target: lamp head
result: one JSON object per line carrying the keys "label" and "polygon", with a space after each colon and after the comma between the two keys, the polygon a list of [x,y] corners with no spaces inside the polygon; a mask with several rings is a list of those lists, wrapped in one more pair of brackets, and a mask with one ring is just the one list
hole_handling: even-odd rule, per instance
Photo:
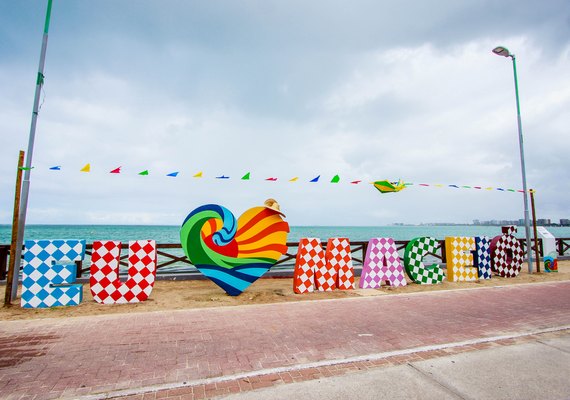
{"label": "lamp head", "polygon": [[506,47],[500,46],[497,47],[492,50],[492,51],[494,54],[505,57],[511,57],[513,56]]}

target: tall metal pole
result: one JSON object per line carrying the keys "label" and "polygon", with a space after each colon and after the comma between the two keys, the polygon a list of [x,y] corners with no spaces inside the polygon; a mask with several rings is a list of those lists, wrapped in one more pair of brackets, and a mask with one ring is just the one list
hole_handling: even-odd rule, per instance
{"label": "tall metal pole", "polygon": [[16,299],[17,293],[19,270],[21,255],[25,228],[25,224],[28,200],[34,143],[41,91],[44,81],[44,68],[48,39],[48,34],[51,14],[52,0],[48,0],[44,29],[36,86],[33,108],[26,159],[22,189],[19,218],[19,228],[17,241],[14,256],[16,261],[11,265],[14,265],[14,278],[12,284],[12,299]]}
{"label": "tall metal pole", "polygon": [[520,156],[523,188],[524,211],[526,243],[528,262],[528,272],[532,274],[532,252],[530,230],[530,223],[528,199],[528,194],[526,178],[526,174],[524,154],[524,148],[522,128],[519,97],[515,55],[511,54],[510,56],[512,60],[513,68],[515,89],[517,112],[518,131],[519,137]]}

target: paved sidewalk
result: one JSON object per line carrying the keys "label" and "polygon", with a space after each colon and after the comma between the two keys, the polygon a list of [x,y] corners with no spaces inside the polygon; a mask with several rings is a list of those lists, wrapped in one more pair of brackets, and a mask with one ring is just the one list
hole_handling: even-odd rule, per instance
{"label": "paved sidewalk", "polygon": [[282,385],[225,396],[220,398],[224,400],[289,400],[294,399],[315,400],[319,399],[340,400],[355,398],[360,400],[401,399],[443,400],[448,399],[487,399],[491,400],[506,399],[566,399],[570,397],[570,380],[568,374],[570,370],[570,330],[564,335],[552,338],[544,337],[525,343],[505,346],[406,363],[398,366],[369,369],[365,371]]}
{"label": "paved sidewalk", "polygon": [[378,363],[391,354],[416,354],[418,349],[445,348],[451,343],[463,346],[497,340],[499,336],[519,336],[566,329],[570,326],[570,281],[464,290],[432,292],[294,303],[72,318],[0,322],[0,399],[105,398],[118,395],[133,394],[132,398],[200,398],[268,386],[263,379],[245,379],[246,385],[240,386],[241,377],[270,376],[317,368],[332,368],[348,361],[363,362],[379,354]]}

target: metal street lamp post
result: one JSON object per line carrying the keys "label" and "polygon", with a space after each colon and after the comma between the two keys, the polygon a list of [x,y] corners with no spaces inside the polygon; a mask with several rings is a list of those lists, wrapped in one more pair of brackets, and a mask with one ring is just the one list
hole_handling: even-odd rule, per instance
{"label": "metal street lamp post", "polygon": [[48,34],[51,14],[52,0],[48,0],[40,57],[33,108],[31,124],[26,155],[26,159],[20,204],[19,221],[19,227],[14,259],[10,261],[14,270],[14,278],[12,284],[12,299],[17,298],[18,279],[25,227],[28,201],[34,144],[38,114],[39,114],[39,103],[41,91],[44,81],[44,68],[48,39]]}
{"label": "metal street lamp post", "polygon": [[528,269],[529,273],[532,273],[532,252],[530,234],[530,222],[528,200],[528,194],[526,178],[526,173],[524,155],[524,148],[522,128],[519,97],[515,55],[511,53],[507,48],[500,46],[493,49],[492,52],[497,55],[505,57],[509,57],[512,59],[514,78],[515,90],[517,113],[517,117],[519,140],[521,168],[523,188],[524,208],[525,232],[528,263]]}

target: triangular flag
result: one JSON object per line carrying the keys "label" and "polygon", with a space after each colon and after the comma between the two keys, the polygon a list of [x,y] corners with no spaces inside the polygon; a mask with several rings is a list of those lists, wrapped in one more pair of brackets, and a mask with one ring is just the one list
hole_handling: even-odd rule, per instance
{"label": "triangular flag", "polygon": [[173,172],[166,175],[166,176],[171,177],[177,177],[178,173],[179,174],[178,170],[177,172]]}
{"label": "triangular flag", "polygon": [[320,175],[318,175],[318,176],[314,178],[311,180],[309,181],[312,182],[318,182],[318,181],[320,177]]}
{"label": "triangular flag", "polygon": [[249,172],[245,174],[241,179],[242,180],[250,180],[250,172]]}
{"label": "triangular flag", "polygon": [[270,177],[265,180],[267,181],[277,181],[277,178],[273,177]]}
{"label": "triangular flag", "polygon": [[80,171],[81,172],[90,172],[90,165],[89,163],[85,165]]}
{"label": "triangular flag", "polygon": [[229,179],[229,176],[222,175],[217,177],[215,178],[217,179]]}
{"label": "triangular flag", "polygon": [[28,171],[36,167],[19,167],[20,170],[24,171]]}
{"label": "triangular flag", "polygon": [[145,176],[149,175],[149,171],[147,170],[143,170],[145,171],[141,171],[141,172],[137,174],[140,175]]}
{"label": "triangular flag", "polygon": [[339,175],[336,175],[332,178],[331,183],[337,183],[341,180],[340,179]]}
{"label": "triangular flag", "polygon": [[357,184],[361,182],[361,180],[355,180],[357,181],[352,181],[351,184]]}
{"label": "triangular flag", "polygon": [[300,178],[296,177],[295,177],[291,179],[290,178],[289,182],[294,182],[298,180]]}
{"label": "triangular flag", "polygon": [[196,174],[192,176],[195,178],[202,178],[203,174],[203,172],[201,171]]}
{"label": "triangular flag", "polygon": [[61,170],[61,166],[54,166],[52,167],[48,168],[51,170]]}
{"label": "triangular flag", "polygon": [[110,173],[115,174],[119,174],[121,171],[120,172],[121,168],[122,167],[118,167],[118,168],[111,170]]}
{"label": "triangular flag", "polygon": [[452,185],[454,184],[450,185],[447,186],[451,187],[458,188],[460,187],[457,185]]}

